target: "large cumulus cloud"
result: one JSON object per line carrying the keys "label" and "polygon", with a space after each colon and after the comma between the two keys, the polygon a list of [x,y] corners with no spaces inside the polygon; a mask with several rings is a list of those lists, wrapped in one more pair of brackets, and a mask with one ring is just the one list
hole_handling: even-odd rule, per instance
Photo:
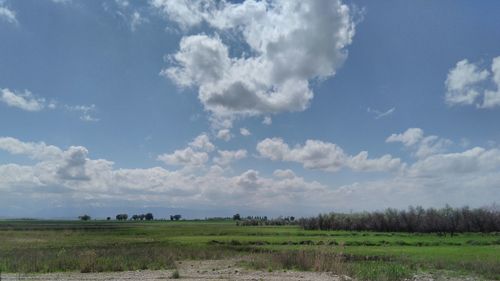
{"label": "large cumulus cloud", "polygon": [[[153,0],[152,5],[160,10],[170,20],[177,23],[185,30],[203,24],[217,32],[213,34],[200,34],[185,36],[181,39],[178,52],[171,56],[173,65],[160,72],[182,87],[198,87],[200,100],[206,109],[217,117],[228,118],[240,115],[256,115],[305,110],[313,97],[310,81],[317,78],[321,79],[333,76],[348,56],[346,47],[351,44],[355,31],[352,9],[339,0],[305,1],[261,1],[247,0],[241,3],[231,3],[227,1],[181,1]],[[231,49],[231,44],[226,44],[217,33],[239,39],[248,50],[242,54],[234,54]]]}

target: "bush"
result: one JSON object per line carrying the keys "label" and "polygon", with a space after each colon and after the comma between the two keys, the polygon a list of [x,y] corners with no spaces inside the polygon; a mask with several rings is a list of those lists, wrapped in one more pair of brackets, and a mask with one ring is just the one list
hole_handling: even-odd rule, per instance
{"label": "bush", "polygon": [[172,273],[171,278],[174,279],[178,279],[180,278],[180,274],[179,274],[178,270],[176,270]]}

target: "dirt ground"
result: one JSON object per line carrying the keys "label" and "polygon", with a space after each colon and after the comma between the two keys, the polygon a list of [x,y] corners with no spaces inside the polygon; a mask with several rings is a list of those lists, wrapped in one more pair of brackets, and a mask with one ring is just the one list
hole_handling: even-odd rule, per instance
{"label": "dirt ground", "polygon": [[[249,270],[240,267],[237,260],[208,260],[204,261],[186,261],[178,262],[177,266],[180,278],[183,280],[253,280],[257,281],[264,280],[279,280],[302,281],[306,280],[317,281],[327,280],[336,281],[343,281],[354,280],[346,276],[338,276],[328,273],[286,271],[277,271],[273,272]],[[80,273],[76,272],[62,273],[36,274],[1,274],[0,281],[10,280],[42,280],[46,281],[65,280],[75,281],[78,280],[96,280],[101,281],[116,280],[161,280],[172,279],[173,270],[145,270],[143,271],[109,272],[101,273]],[[476,279],[437,278],[430,276],[423,275],[415,277],[408,281],[472,281]]]}

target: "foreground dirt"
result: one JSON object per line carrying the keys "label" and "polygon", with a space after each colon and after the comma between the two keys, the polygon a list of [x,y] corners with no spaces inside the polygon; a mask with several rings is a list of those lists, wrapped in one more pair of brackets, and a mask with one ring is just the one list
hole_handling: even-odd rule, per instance
{"label": "foreground dirt", "polygon": [[[282,271],[278,272],[271,272],[250,270],[242,268],[237,265],[238,260],[210,260],[206,261],[185,261],[176,263],[181,280],[289,280],[294,281],[315,280],[319,281],[326,280],[340,281],[349,279],[326,273]],[[147,270],[143,271],[110,272],[98,273],[79,273],[75,272],[65,273],[33,274],[3,274],[0,280],[45,280],[49,281],[58,280],[96,280],[100,281],[109,280],[159,280],[172,279],[173,270],[156,270],[154,271]]]}
{"label": "foreground dirt", "polygon": [[[185,261],[177,263],[180,279],[185,280],[253,280],[257,281],[264,280],[269,280],[273,281],[278,280],[302,281],[306,280],[317,281],[329,280],[336,281],[342,281],[355,280],[345,276],[339,276],[328,273],[286,271],[279,271],[273,272],[249,270],[240,267],[237,260],[208,260],[206,261]],[[96,280],[100,281],[117,280],[161,280],[172,279],[174,270],[146,270],[142,271],[111,272],[99,273],[80,273],[76,272],[62,273],[36,274],[2,274],[0,280],[45,280],[49,281],[62,280],[76,281],[77,280]],[[461,279],[440,277],[438,278],[425,275],[420,276],[416,276],[408,281],[472,281],[477,279],[471,278]]]}

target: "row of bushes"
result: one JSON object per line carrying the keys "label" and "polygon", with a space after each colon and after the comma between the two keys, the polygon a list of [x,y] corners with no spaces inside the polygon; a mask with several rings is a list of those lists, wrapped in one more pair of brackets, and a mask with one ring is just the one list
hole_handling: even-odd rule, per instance
{"label": "row of bushes", "polygon": [[456,233],[469,232],[496,232],[500,231],[500,210],[495,206],[488,208],[480,208],[472,209],[468,207],[458,208],[454,208],[447,206],[440,209],[431,208],[427,209],[420,207],[411,207],[405,210],[388,209],[382,212],[378,211],[372,212],[352,213],[348,214],[344,213],[337,213],[321,214],[315,217],[303,218],[298,220],[299,225],[308,230],[337,230],[360,231],[397,232],[404,232],[439,233],[445,235],[449,232],[452,236]]}

